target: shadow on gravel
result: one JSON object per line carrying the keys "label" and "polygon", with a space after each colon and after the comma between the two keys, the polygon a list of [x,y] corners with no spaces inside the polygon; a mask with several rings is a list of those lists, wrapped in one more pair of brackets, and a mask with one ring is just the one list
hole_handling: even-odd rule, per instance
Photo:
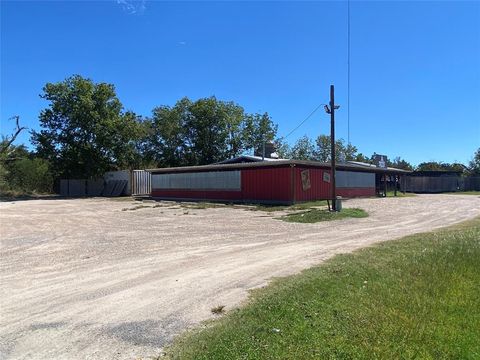
{"label": "shadow on gravel", "polygon": [[108,332],[115,337],[123,341],[136,345],[143,345],[155,347],[164,347],[171,339],[171,335],[179,332],[188,326],[176,316],[170,316],[162,321],[147,320],[143,321],[126,322],[109,328]]}

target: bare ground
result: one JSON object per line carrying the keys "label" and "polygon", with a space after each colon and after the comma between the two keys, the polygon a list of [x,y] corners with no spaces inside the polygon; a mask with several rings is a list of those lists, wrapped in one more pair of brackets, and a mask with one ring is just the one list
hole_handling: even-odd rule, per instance
{"label": "bare ground", "polygon": [[480,196],[423,195],[418,197],[352,200],[343,204],[348,207],[359,207],[368,211],[371,217],[313,224],[294,224],[273,219],[276,215],[236,208],[186,209],[170,203],[148,204],[141,208],[131,201],[115,201],[106,199],[38,200],[0,203],[1,238],[0,359],[134,359],[160,356],[163,347],[179,332],[212,317],[211,308],[225,304],[227,311],[247,298],[249,289],[265,285],[270,278],[294,273],[341,252],[347,252],[374,243],[453,224],[480,215]]}

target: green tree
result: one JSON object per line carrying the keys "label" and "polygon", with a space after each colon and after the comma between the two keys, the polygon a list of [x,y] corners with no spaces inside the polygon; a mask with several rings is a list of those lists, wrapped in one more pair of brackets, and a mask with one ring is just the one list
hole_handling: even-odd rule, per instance
{"label": "green tree", "polygon": [[188,143],[186,136],[187,119],[189,116],[189,109],[191,102],[189,99],[185,98],[177,102],[173,108],[166,106],[161,106],[154,108],[148,133],[148,137],[144,154],[159,167],[167,167],[189,165],[186,159],[186,154]]}
{"label": "green tree", "polygon": [[315,160],[315,145],[311,139],[306,135],[298,139],[292,148],[290,152],[290,158],[296,160]]}
{"label": "green tree", "polygon": [[219,101],[214,97],[200,99],[194,102],[186,98],[179,100],[173,107],[161,106],[155,108],[151,118],[147,137],[145,154],[147,158],[153,160],[157,165],[163,167],[189,165],[200,165],[209,164],[240,155],[245,149],[244,135],[245,131],[245,116],[243,108],[232,102]]}
{"label": "green tree", "polygon": [[193,165],[201,165],[214,163],[240,154],[243,149],[243,142],[241,137],[244,114],[243,108],[231,102],[218,101],[215,97],[211,97],[198,100],[191,104],[190,109],[190,116],[187,117],[187,139],[189,143],[187,158]]}
{"label": "green tree", "polygon": [[29,153],[26,147],[22,145],[17,146],[12,144],[11,137],[4,136],[0,142],[0,148],[3,149],[0,153],[0,189],[3,193],[3,191],[12,190],[11,181],[11,174],[12,165],[18,160],[28,157]]}
{"label": "green tree", "polygon": [[290,159],[291,157],[291,151],[292,151],[288,143],[282,138],[278,138],[274,141],[274,145],[276,150],[277,155],[282,159]]}
{"label": "green tree", "polygon": [[453,171],[461,173],[461,175],[467,175],[468,173],[468,168],[464,165],[460,163],[448,163],[431,161],[429,162],[420,163],[415,170],[420,171]]}
{"label": "green tree", "polygon": [[[357,153],[358,151],[356,147],[350,144],[346,145],[344,140],[340,138],[335,141],[335,157],[337,162],[342,160],[349,161],[354,160],[359,161],[361,160],[357,160]],[[316,138],[315,160],[322,162],[330,162],[331,158],[331,137],[327,135],[321,135]]]}
{"label": "green tree", "polygon": [[387,163],[388,166],[400,169],[411,171],[413,170],[413,166],[408,162],[400,157],[396,156],[393,161],[390,161],[390,159]]}
{"label": "green tree", "polygon": [[[25,193],[29,193],[33,192],[40,193],[52,193],[53,181],[48,161],[35,157],[35,154],[29,152],[27,148],[23,145],[15,145],[9,144],[8,148],[9,152],[3,152],[0,156],[0,189],[2,192],[11,191]],[[0,142],[0,146],[6,145],[6,140]]]}
{"label": "green tree", "polygon": [[55,176],[89,178],[103,175],[104,171],[129,167],[135,152],[135,144],[141,134],[136,115],[131,112],[124,112],[122,104],[116,95],[114,86],[106,83],[95,83],[91,80],[75,75],[61,82],[55,83],[47,83],[44,88],[41,97],[50,103],[48,108],[42,110],[39,117],[41,130],[32,134],[32,140],[40,157],[50,162]]}
{"label": "green tree", "polygon": [[53,178],[50,170],[48,161],[38,158],[26,158],[12,161],[9,167],[9,173],[7,177],[7,182],[10,189],[23,192],[51,193],[53,190]]}
{"label": "green tree", "polygon": [[278,127],[271,118],[268,113],[261,114],[255,113],[257,114],[250,114],[246,115],[245,120],[245,124],[243,128],[245,149],[248,150],[253,151],[258,154],[260,153],[264,142],[274,142],[277,135]]}
{"label": "green tree", "polygon": [[472,175],[480,175],[480,148],[478,148],[474,154],[473,158],[472,159],[469,164],[469,169]]}
{"label": "green tree", "polygon": [[371,163],[371,160],[366,156],[362,153],[357,153],[354,157],[353,161],[361,162],[366,163]]}

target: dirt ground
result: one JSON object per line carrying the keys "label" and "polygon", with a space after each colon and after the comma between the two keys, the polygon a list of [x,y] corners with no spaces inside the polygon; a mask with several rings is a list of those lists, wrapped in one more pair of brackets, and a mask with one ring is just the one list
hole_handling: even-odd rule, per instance
{"label": "dirt ground", "polygon": [[352,200],[343,203],[347,207],[359,207],[367,210],[371,217],[313,224],[296,224],[276,220],[274,214],[237,208],[186,209],[171,203],[149,203],[140,208],[136,202],[103,199],[37,200],[0,203],[1,238],[0,359],[134,359],[160,356],[163,347],[179,332],[212,317],[211,309],[220,304],[232,309],[247,298],[249,289],[265,285],[270,278],[294,273],[341,252],[347,252],[374,243],[453,224],[480,215],[480,197],[465,195],[423,195],[418,197]]}

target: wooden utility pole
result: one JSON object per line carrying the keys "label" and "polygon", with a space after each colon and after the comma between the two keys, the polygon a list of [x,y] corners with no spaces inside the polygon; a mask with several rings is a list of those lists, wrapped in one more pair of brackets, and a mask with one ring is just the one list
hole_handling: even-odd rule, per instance
{"label": "wooden utility pole", "polygon": [[330,104],[331,126],[331,180],[331,187],[332,209],[333,211],[337,211],[336,202],[336,193],[335,158],[336,157],[335,150],[335,120],[334,115],[335,111],[334,90],[334,85],[330,85]]}

